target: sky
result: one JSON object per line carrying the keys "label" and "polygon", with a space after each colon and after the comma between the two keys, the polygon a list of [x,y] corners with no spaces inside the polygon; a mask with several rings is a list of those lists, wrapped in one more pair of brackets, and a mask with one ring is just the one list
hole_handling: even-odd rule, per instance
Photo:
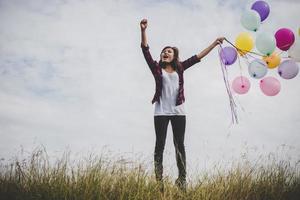
{"label": "sky", "polygon": [[[75,153],[100,152],[107,148],[113,154],[128,156],[132,158],[141,157],[151,168],[155,141],[152,98],[154,93],[155,83],[143,57],[140,46],[141,39],[139,23],[142,18],[148,18],[147,37],[153,58],[158,60],[161,49],[167,45],[178,46],[181,60],[186,59],[207,47],[218,37],[223,36],[233,43],[238,34],[245,31],[240,22],[241,14],[250,9],[254,1],[244,1],[228,0],[224,1],[176,0],[141,0],[12,0],[8,1],[0,0],[0,158],[8,159],[24,150],[28,152],[42,145],[50,155],[60,155],[67,149]],[[281,84],[281,91],[277,96],[271,97],[266,96],[260,91],[259,80],[250,78],[246,63],[242,61],[240,66],[236,63],[228,67],[229,80],[232,80],[241,74],[249,78],[252,86],[246,95],[234,95],[238,106],[239,124],[231,125],[231,116],[229,103],[222,75],[217,47],[200,62],[185,72],[185,87],[187,122],[185,138],[188,172],[211,168],[215,162],[225,165],[238,158],[256,160],[261,156],[271,154],[277,157],[287,159],[295,163],[300,160],[300,106],[300,76],[290,80],[281,79],[275,70],[269,70],[267,75],[277,78]],[[286,27],[297,33],[300,16],[300,1],[269,0],[270,15],[260,26],[258,32],[250,32],[254,39],[259,32],[268,32],[274,34],[279,28]],[[166,170],[172,173],[176,170],[171,128],[169,126],[164,161]],[[223,47],[230,45],[224,41]],[[286,57],[286,51],[281,54]]]}

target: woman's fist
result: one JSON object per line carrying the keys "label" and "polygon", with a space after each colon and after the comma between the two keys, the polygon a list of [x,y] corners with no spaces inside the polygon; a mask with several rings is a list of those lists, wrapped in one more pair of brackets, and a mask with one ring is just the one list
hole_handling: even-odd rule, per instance
{"label": "woman's fist", "polygon": [[214,44],[215,46],[220,45],[222,44],[224,39],[226,38],[224,37],[221,37],[217,38],[214,42]]}
{"label": "woman's fist", "polygon": [[146,29],[147,27],[147,19],[143,19],[142,21],[141,19],[140,26],[142,31]]}

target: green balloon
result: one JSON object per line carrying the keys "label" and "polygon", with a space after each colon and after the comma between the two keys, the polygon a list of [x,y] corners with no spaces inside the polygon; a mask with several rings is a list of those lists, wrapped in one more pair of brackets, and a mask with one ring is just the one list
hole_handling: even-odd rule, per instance
{"label": "green balloon", "polygon": [[256,49],[263,54],[269,56],[273,53],[276,47],[276,41],[274,35],[269,33],[263,32],[259,34],[258,35],[256,39]]}
{"label": "green balloon", "polygon": [[248,10],[244,12],[241,18],[241,23],[245,29],[252,31],[257,31],[260,25],[261,20],[260,17],[260,16],[256,11],[252,10]]}

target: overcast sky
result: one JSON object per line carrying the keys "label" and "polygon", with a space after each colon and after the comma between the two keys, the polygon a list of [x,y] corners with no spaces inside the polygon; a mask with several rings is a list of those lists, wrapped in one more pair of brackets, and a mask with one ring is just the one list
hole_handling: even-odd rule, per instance
{"label": "overcast sky", "polygon": [[[22,148],[29,151],[39,145],[45,146],[48,152],[55,152],[59,155],[67,148],[74,152],[100,151],[104,147],[121,154],[142,154],[151,165],[155,141],[152,99],[155,87],[155,82],[141,53],[139,21],[143,18],[148,18],[148,41],[152,55],[157,60],[162,48],[167,45],[178,46],[181,60],[188,58],[210,45],[218,36],[226,36],[232,43],[240,32],[245,31],[240,22],[240,17],[245,10],[249,9],[254,1],[246,1],[228,0],[224,1],[176,0],[161,1],[157,0],[20,0],[0,1],[0,157],[9,158]],[[249,78],[246,64],[241,62],[242,68],[236,63],[228,68],[230,81],[242,73],[251,80],[251,88],[247,94],[241,96],[235,95],[238,106],[239,125],[230,126],[231,119],[229,103],[216,48],[200,62],[185,72],[185,89],[187,117],[187,124],[185,142],[189,170],[208,167],[215,162],[226,162],[245,153],[252,159],[273,152],[278,152],[282,156],[295,161],[300,159],[300,76],[290,80],[281,79],[274,69],[266,75],[276,77],[281,83],[281,91],[276,97],[267,97],[259,90],[259,81]],[[270,15],[260,26],[259,32],[274,32],[283,27],[289,28],[296,33],[300,25],[300,1],[269,0]],[[175,159],[171,128],[169,129],[165,151],[166,168],[174,170]],[[253,38],[258,33],[252,32]],[[223,46],[229,46],[225,41]]]}

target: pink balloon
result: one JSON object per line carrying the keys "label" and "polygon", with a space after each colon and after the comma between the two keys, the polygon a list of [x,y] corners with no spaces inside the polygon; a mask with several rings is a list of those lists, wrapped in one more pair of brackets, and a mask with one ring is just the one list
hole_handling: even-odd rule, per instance
{"label": "pink balloon", "polygon": [[273,77],[267,77],[263,79],[260,82],[260,86],[261,90],[265,95],[270,96],[274,96],[278,94],[280,92],[281,88],[280,82],[275,78]]}
{"label": "pink balloon", "polygon": [[242,76],[238,76],[240,77],[237,77],[233,80],[232,84],[232,88],[234,91],[235,92],[239,94],[244,94],[248,92],[250,88],[250,82],[247,77]]}
{"label": "pink balloon", "polygon": [[293,44],[295,40],[295,37],[293,32],[289,29],[285,28],[280,28],[275,34],[276,42],[276,46],[280,49],[284,51],[287,51]]}

